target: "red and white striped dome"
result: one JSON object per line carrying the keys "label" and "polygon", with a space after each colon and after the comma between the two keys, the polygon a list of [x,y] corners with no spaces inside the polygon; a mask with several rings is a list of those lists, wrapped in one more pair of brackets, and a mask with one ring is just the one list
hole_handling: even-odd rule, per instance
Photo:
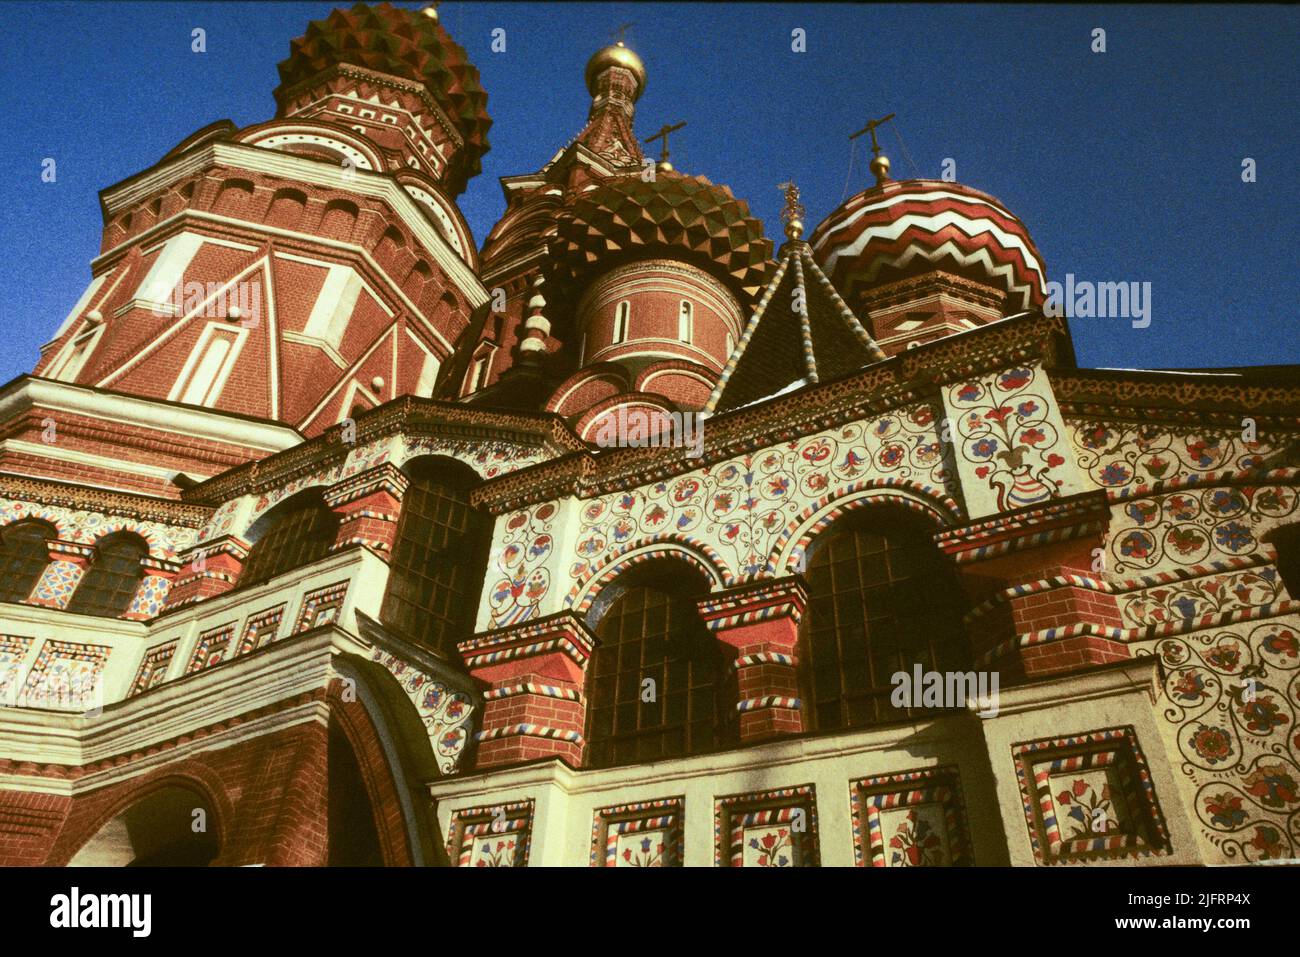
{"label": "red and white striped dome", "polygon": [[955,183],[929,180],[889,181],[860,193],[834,211],[809,237],[816,260],[845,298],[854,299],[859,288],[938,267],[1007,291],[1012,307],[1026,309],[1044,303],[1046,278],[1042,259],[1023,223],[992,196]]}

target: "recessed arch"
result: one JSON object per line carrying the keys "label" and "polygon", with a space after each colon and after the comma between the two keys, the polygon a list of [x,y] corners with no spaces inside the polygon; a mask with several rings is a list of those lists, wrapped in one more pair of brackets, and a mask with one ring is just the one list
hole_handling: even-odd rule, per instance
{"label": "recessed arch", "polygon": [[213,803],[203,791],[185,778],[168,778],[154,783],[109,817],[70,859],[68,866],[116,867],[121,866],[207,866],[219,855],[221,844],[221,825]]}

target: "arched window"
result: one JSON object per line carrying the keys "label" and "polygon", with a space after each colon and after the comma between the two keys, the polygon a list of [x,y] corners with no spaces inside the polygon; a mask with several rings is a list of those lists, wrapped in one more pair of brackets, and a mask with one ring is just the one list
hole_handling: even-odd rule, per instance
{"label": "arched window", "polygon": [[617,304],[612,339],[613,344],[619,344],[626,341],[629,333],[630,313],[630,302],[622,301]]}
{"label": "arched window", "polygon": [[53,525],[42,521],[28,520],[9,525],[0,530],[0,602],[20,602],[28,598],[50,561],[47,540],[57,538],[57,531]]}
{"label": "arched window", "polygon": [[678,340],[684,343],[691,343],[693,335],[693,307],[690,301],[682,300],[680,304],[679,313]]}
{"label": "arched window", "polygon": [[926,672],[965,671],[971,667],[969,647],[961,627],[961,601],[955,575],[931,540],[932,529],[914,514],[888,507],[866,510],[845,519],[815,542],[805,571],[810,600],[802,622],[799,661],[808,730],[828,730],[905,720],[920,709],[897,709],[891,704],[892,678],[898,671],[912,675],[916,663]]}
{"label": "arched window", "polygon": [[492,536],[492,517],[471,507],[468,496],[479,478],[469,467],[444,459],[422,458],[407,466],[412,479],[402,499],[401,515],[391,561],[387,588],[380,619],[399,633],[459,662],[455,645],[472,635]]}
{"label": "arched window", "polygon": [[147,545],[138,535],[128,532],[117,532],[107,536],[96,543],[96,556],[79,583],[67,607],[70,612],[107,617],[117,617],[126,611],[139,586],[144,574],[144,569],[141,563],[148,553]]}
{"label": "arched window", "polygon": [[264,582],[287,571],[307,565],[328,555],[336,537],[340,518],[321,500],[319,491],[314,489],[302,492],[285,502],[259,521],[260,528],[239,580],[240,585]]}
{"label": "arched window", "polygon": [[1300,599],[1300,523],[1280,527],[1269,538],[1278,553],[1275,566],[1288,594],[1292,600]]}
{"label": "arched window", "polygon": [[588,766],[603,767],[711,752],[736,741],[736,685],[728,647],[714,638],[701,621],[695,604],[708,590],[696,575],[669,560],[635,569],[625,576],[596,627],[597,640],[588,680]]}

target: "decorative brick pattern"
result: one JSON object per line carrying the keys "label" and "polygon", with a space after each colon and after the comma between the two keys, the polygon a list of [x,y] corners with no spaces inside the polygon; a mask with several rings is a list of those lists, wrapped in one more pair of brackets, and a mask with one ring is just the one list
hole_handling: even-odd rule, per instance
{"label": "decorative brick pattern", "polygon": [[275,607],[258,613],[250,617],[247,621],[235,653],[236,657],[249,653],[274,641],[287,606],[282,604]]}
{"label": "decorative brick pattern", "polygon": [[169,666],[178,646],[178,640],[173,640],[146,652],[129,691],[129,696],[135,696],[161,684],[164,680]]}
{"label": "decorative brick pattern", "polygon": [[820,857],[814,785],[809,785],[722,797],[715,802],[715,865],[729,867],[819,867]]}
{"label": "decorative brick pattern", "polygon": [[851,785],[855,865],[860,867],[957,866],[971,865],[973,861],[958,772],[955,767],[922,769],[860,779]]}
{"label": "decorative brick pattern", "polygon": [[220,663],[224,658],[235,633],[236,624],[232,622],[221,626],[207,630],[200,635],[186,672],[192,674]]}
{"label": "decorative brick pattern", "polygon": [[1170,854],[1169,837],[1146,763],[1131,726],[1062,738],[1048,739],[1013,746],[1012,751],[1035,859],[1045,865],[1103,859],[1140,858]]}
{"label": "decorative brick pattern", "polygon": [[447,846],[448,857],[454,866],[495,867],[527,867],[531,841],[534,807],[534,801],[529,799],[519,802],[466,808],[453,813],[449,831]]}
{"label": "decorative brick pattern", "polygon": [[341,610],[350,582],[344,581],[315,590],[305,595],[295,631],[301,632],[336,621]]}

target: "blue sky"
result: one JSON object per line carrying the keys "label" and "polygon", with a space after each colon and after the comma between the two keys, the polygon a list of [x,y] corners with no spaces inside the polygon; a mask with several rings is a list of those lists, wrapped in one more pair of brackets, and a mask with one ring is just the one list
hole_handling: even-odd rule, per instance
{"label": "blue sky", "polygon": [[[636,123],[643,138],[667,122],[688,121],[671,145],[677,169],[727,183],[779,238],[780,181],[797,180],[813,225],[870,180],[862,141],[851,170],[848,136],[871,117],[897,112],[897,131],[882,134],[896,177],[939,177],[944,158],[955,159],[957,180],[997,196],[1026,222],[1054,279],[1151,282],[1152,322],[1145,330],[1119,319],[1078,319],[1071,326],[1082,366],[1203,367],[1300,362],[1300,264],[1296,52],[1300,45],[1300,8],[1280,6],[859,6],[843,4],[466,3],[447,0],[441,18],[481,71],[494,123],[483,171],[459,200],[479,243],[504,207],[496,177],[534,171],[582,127],[589,100],[581,78],[586,60],[621,23],[632,22],[627,42],[645,58],[649,78]],[[0,221],[0,320],[5,331],[0,382],[31,369],[38,352],[85,287],[101,235],[98,191],[153,164],[187,134],[222,117],[244,126],[273,116],[277,64],[310,19],[326,16],[330,3],[93,3],[6,4],[0,68],[8,103],[0,118],[6,215]],[[199,26],[207,33],[207,53],[191,53],[190,32]],[[45,157],[57,159],[57,183],[40,181]],[[506,52],[491,53],[491,31],[506,29]],[[1091,52],[1093,28],[1106,30],[1106,53]],[[1257,182],[1240,180],[1245,156],[1256,160]],[[807,52],[790,50],[794,28],[806,30]]]}

